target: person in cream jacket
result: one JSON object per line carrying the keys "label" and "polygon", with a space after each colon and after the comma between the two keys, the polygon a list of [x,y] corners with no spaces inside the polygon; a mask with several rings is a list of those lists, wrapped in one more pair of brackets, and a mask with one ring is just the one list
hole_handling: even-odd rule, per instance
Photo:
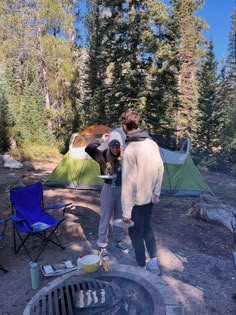
{"label": "person in cream jacket", "polygon": [[[135,253],[136,259],[139,266],[161,273],[157,262],[157,248],[152,228],[150,223],[153,205],[159,203],[159,199],[160,195],[164,169],[163,162],[160,155],[158,145],[151,139],[147,130],[138,128],[140,116],[135,110],[128,110],[121,115],[120,122],[126,135],[126,146],[123,157],[122,170],[122,186],[121,199],[123,215],[123,221],[126,223],[134,222],[134,226],[129,228],[129,233]],[[150,261],[146,264],[145,246],[150,257]]]}

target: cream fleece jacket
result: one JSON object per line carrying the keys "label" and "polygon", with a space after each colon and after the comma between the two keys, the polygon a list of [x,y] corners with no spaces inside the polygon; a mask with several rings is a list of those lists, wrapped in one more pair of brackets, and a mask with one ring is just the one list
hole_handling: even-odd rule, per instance
{"label": "cream fleece jacket", "polygon": [[122,201],[123,217],[127,218],[131,218],[132,209],[134,205],[142,205],[150,203],[153,195],[159,197],[160,195],[164,169],[163,162],[160,155],[158,145],[152,140],[147,137],[144,141],[130,142],[124,151],[122,167]]}

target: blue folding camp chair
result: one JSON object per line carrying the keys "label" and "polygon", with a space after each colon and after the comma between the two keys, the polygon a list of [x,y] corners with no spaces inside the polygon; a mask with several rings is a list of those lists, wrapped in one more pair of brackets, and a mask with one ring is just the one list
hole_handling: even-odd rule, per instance
{"label": "blue folding camp chair", "polygon": [[[5,232],[7,225],[8,221],[11,219],[11,215],[10,217],[4,219],[0,219],[0,227],[2,224],[2,228],[0,232],[0,241],[4,240],[5,238]],[[6,274],[7,270],[7,269],[4,268],[2,264],[0,264],[0,270],[4,271]]]}
{"label": "blue folding camp chair", "polygon": [[[22,247],[24,247],[31,261],[37,261],[49,242],[63,249],[65,248],[61,243],[56,233],[59,226],[64,220],[65,210],[72,205],[71,203],[65,204],[60,204],[44,207],[43,192],[43,187],[41,183],[36,183],[31,185],[23,187],[19,187],[10,189],[10,199],[12,206],[12,214],[13,230],[14,246],[15,252],[18,253]],[[27,246],[27,241],[32,237],[38,237],[43,241],[39,249],[37,256],[33,259]],[[62,218],[59,220],[45,213],[45,211],[50,209],[61,209],[63,214]],[[18,240],[16,240],[16,235],[18,236]]]}

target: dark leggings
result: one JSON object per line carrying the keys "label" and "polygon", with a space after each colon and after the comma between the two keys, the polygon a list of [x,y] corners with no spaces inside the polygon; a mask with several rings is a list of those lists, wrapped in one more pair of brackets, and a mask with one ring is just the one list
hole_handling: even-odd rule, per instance
{"label": "dark leggings", "polygon": [[136,258],[137,262],[140,267],[144,267],[146,259],[145,250],[145,244],[150,257],[151,258],[156,257],[157,247],[156,249],[156,244],[154,236],[150,222],[152,211],[153,203],[143,205],[139,206],[134,206],[132,210],[132,214],[131,218],[135,225],[129,228],[129,235],[132,242],[132,245],[135,251]]}

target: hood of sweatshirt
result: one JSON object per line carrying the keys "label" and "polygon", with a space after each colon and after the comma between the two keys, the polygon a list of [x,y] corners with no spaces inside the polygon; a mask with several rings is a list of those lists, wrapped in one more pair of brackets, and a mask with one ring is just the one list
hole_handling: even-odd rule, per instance
{"label": "hood of sweatshirt", "polygon": [[127,144],[131,142],[135,142],[144,141],[145,139],[150,137],[149,134],[148,130],[146,129],[138,129],[130,133],[126,136],[126,142]]}

